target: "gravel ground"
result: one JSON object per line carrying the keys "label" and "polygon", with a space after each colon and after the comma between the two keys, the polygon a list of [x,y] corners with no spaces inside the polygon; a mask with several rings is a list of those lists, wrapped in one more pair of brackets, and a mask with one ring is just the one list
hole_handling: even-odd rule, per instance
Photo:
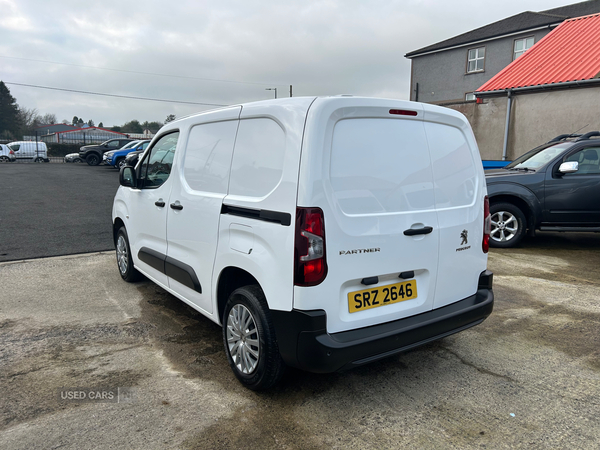
{"label": "gravel ground", "polygon": [[[70,256],[0,264],[0,448],[21,449],[160,449],[164,448],[353,449],[409,448],[414,449],[526,448],[541,449],[600,449],[600,301],[600,235],[548,233],[525,241],[520,249],[492,250],[488,267],[495,272],[495,310],[483,324],[418,349],[343,374],[313,375],[290,369],[279,386],[267,393],[253,393],[241,387],[229,368],[224,354],[220,328],[148,281],[128,285],[119,278],[113,253]],[[59,397],[64,388],[107,389],[133,389],[134,395],[121,403],[64,401]],[[84,169],[102,172],[105,168]]]}

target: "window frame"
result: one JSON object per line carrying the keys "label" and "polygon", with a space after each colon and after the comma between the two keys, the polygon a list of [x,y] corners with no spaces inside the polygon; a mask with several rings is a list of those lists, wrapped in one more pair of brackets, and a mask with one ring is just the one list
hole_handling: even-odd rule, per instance
{"label": "window frame", "polygon": [[[486,46],[479,46],[481,47],[468,48],[467,51],[466,74],[469,74],[485,72],[485,62],[486,58],[487,50]],[[476,69],[472,71],[469,70],[469,64],[471,61],[475,61],[475,65]],[[472,50],[476,50],[476,55],[475,59],[470,60],[469,55]],[[483,65],[482,69],[477,69],[477,61],[483,60]],[[481,58],[478,57],[480,48],[484,50],[484,56]]]}
{"label": "window frame", "polygon": [[532,39],[533,41],[532,45],[526,49],[522,50],[520,55],[519,56],[523,55],[526,51],[534,45],[535,45],[535,38],[534,34],[529,36],[518,38],[513,40],[512,53],[512,59],[513,61],[517,59],[519,57],[517,56],[515,57],[516,50],[515,48],[517,41],[525,41],[528,39]]}

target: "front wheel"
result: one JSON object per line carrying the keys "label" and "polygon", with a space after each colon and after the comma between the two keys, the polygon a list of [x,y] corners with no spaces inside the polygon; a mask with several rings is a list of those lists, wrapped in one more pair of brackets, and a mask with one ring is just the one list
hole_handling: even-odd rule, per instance
{"label": "front wheel", "polygon": [[126,165],[126,163],[125,158],[121,158],[116,161],[115,168],[117,168],[119,170]]}
{"label": "front wheel", "polygon": [[225,349],[229,363],[235,375],[244,386],[252,390],[263,390],[272,387],[281,379],[285,366],[281,357],[267,303],[261,288],[257,285],[251,285],[236,289],[230,296],[225,307],[223,319],[223,337]]}
{"label": "front wheel", "polygon": [[520,208],[510,203],[497,203],[490,206],[491,221],[490,246],[500,248],[508,248],[516,246],[522,239],[525,235],[526,231],[526,220],[524,215]]}
{"label": "front wheel", "polygon": [[134,268],[131,253],[128,237],[125,227],[121,227],[117,233],[116,248],[116,255],[119,272],[124,281],[131,282],[139,281],[143,276]]}
{"label": "front wheel", "polygon": [[43,163],[45,162],[44,158],[38,157],[34,159],[34,162],[37,163]]}
{"label": "front wheel", "polygon": [[100,157],[96,154],[91,154],[86,157],[86,161],[88,165],[93,166],[97,166],[100,162]]}

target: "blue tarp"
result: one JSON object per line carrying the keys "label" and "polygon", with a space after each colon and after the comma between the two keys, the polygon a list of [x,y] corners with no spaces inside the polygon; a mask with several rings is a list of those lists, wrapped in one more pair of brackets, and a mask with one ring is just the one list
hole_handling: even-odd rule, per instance
{"label": "blue tarp", "polygon": [[512,161],[508,161],[488,160],[482,160],[483,164],[484,170],[495,169],[501,168],[505,166],[511,162]]}

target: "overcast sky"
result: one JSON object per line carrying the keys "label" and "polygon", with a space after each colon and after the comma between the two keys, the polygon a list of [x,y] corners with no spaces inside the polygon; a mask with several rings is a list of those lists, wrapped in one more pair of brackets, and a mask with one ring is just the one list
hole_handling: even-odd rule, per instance
{"label": "overcast sky", "polygon": [[[403,57],[406,53],[524,11],[539,11],[577,2],[560,0],[510,0],[498,1],[470,0],[325,0],[319,1],[197,0],[93,1],[0,0],[0,81],[117,95],[223,105],[273,98],[275,92],[264,89],[277,87],[279,97],[289,96],[289,84],[293,85],[293,96],[349,94],[404,99],[409,97],[410,61]],[[213,107],[209,106],[115,98],[35,88],[6,84],[21,106],[37,109],[41,114],[55,113],[59,122],[77,116],[106,126],[119,125],[130,120],[163,121],[168,114],[181,116]]]}

